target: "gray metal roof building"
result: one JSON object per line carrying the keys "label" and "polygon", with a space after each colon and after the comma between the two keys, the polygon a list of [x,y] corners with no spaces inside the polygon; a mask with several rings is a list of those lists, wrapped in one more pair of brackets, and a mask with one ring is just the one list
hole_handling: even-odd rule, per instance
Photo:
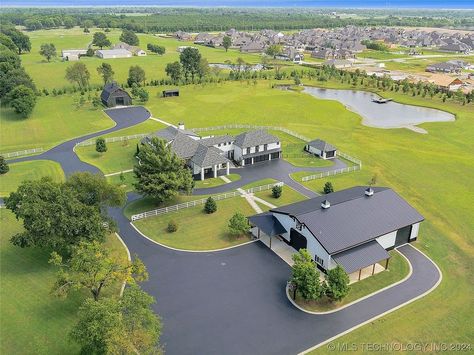
{"label": "gray metal roof building", "polygon": [[255,130],[242,133],[236,136],[235,139],[234,144],[239,147],[243,148],[252,147],[254,146],[279,142],[279,138],[275,136],[270,134],[264,130]]}
{"label": "gray metal roof building", "polygon": [[323,152],[335,151],[337,148],[323,140],[319,139],[317,139],[307,143],[307,145],[315,148]]}

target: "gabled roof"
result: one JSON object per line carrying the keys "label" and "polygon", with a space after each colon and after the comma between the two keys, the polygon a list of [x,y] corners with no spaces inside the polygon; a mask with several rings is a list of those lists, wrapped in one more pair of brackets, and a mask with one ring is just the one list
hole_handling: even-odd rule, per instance
{"label": "gabled roof", "polygon": [[201,167],[206,167],[226,163],[230,161],[222,155],[220,150],[214,147],[209,147],[199,144],[194,154],[191,159],[193,163]]}
{"label": "gabled roof", "polygon": [[[401,197],[391,189],[382,187],[373,187],[374,193],[371,197],[365,195],[365,187],[359,186],[339,191],[274,209],[270,212],[287,214],[294,217],[310,231],[326,250],[330,254],[335,254],[372,240],[380,236],[397,230],[401,228],[425,220],[422,216]],[[326,209],[321,208],[321,202],[327,199],[330,203],[330,207]]]}
{"label": "gabled roof", "polygon": [[251,147],[259,145],[266,144],[275,143],[280,141],[279,138],[268,133],[264,130],[253,130],[255,131],[250,131],[240,134],[235,137],[234,145],[243,148]]}
{"label": "gabled roof", "polygon": [[233,136],[229,135],[221,135],[223,136],[218,136],[206,138],[201,139],[199,142],[204,145],[207,146],[212,146],[217,144],[233,142],[235,138]]}
{"label": "gabled roof", "polygon": [[115,82],[110,82],[105,85],[101,94],[101,98],[103,101],[107,101],[111,94],[115,93],[117,91],[121,91],[125,94],[129,96],[130,95]]}
{"label": "gabled roof", "polygon": [[374,240],[343,252],[333,255],[332,257],[338,264],[342,266],[347,273],[351,273],[386,259],[390,257],[389,253],[376,241]]}
{"label": "gabled roof", "polygon": [[333,151],[337,150],[335,149],[337,148],[330,144],[325,141],[320,139],[316,139],[307,143],[308,145],[317,149],[323,152]]}
{"label": "gabled roof", "polygon": [[260,214],[255,215],[248,218],[250,223],[256,226],[264,232],[268,236],[274,236],[288,232],[286,230],[278,220],[278,219],[274,217],[272,213],[268,212],[265,212]]}
{"label": "gabled roof", "polygon": [[175,127],[171,126],[167,126],[166,128],[159,130],[154,133],[154,136],[156,136],[165,140],[169,142],[170,141],[174,139],[178,134],[182,134],[193,137],[199,137],[197,134],[192,131],[179,129]]}
{"label": "gabled roof", "polygon": [[171,149],[182,159],[190,159],[195,154],[197,149],[199,145],[198,140],[192,139],[187,135],[180,132],[173,138],[170,144]]}

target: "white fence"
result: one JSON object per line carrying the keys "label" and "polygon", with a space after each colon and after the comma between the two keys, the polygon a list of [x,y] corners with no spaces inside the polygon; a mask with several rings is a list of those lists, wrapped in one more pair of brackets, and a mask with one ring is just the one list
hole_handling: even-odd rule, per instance
{"label": "white fence", "polygon": [[316,179],[322,179],[320,178],[336,175],[342,174],[344,173],[356,171],[361,169],[359,165],[355,165],[355,166],[338,169],[328,171],[303,177],[301,180],[303,182]]}
{"label": "white fence", "polygon": [[227,125],[199,128],[191,128],[190,130],[194,132],[201,132],[218,130],[233,129],[258,129],[275,130],[283,132],[302,140],[306,142],[310,142],[310,139],[286,128],[278,126],[263,126],[244,124],[231,124]]}
{"label": "white fence", "polygon": [[[170,212],[174,212],[179,210],[205,204],[207,199],[208,198],[202,198],[204,199],[195,200],[171,206],[157,209],[137,214],[131,216],[131,220],[134,221],[146,218],[160,215],[165,214]],[[270,184],[259,186],[245,190],[245,193],[253,193],[268,190],[272,188],[277,185],[282,186],[285,184],[283,182],[279,182]],[[218,195],[213,195],[212,198],[217,201],[243,195],[238,191],[230,192]]]}
{"label": "white fence", "polygon": [[[150,135],[150,133],[143,133],[141,134],[136,134],[132,135],[115,137],[111,137],[105,138],[105,142],[108,143],[123,141],[125,141],[133,139],[142,138],[146,136]],[[96,139],[91,139],[81,142],[77,143],[76,146],[86,146],[95,145]]]}
{"label": "white fence", "polygon": [[2,156],[7,159],[9,158],[16,157],[33,154],[38,153],[40,153],[44,151],[43,148],[33,148],[35,149],[30,149],[21,151],[6,153],[0,153],[0,156]]}
{"label": "white fence", "polygon": [[339,156],[358,165],[360,169],[361,167],[362,169],[362,161],[347,154],[339,151],[336,151],[337,156]]}

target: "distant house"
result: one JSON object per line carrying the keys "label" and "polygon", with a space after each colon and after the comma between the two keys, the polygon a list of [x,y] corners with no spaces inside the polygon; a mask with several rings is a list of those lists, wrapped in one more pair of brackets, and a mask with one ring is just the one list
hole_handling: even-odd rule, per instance
{"label": "distant house", "polygon": [[87,53],[87,49],[68,49],[66,50],[62,50],[61,52],[61,56],[63,61],[75,61],[79,60],[80,56],[86,55]]}
{"label": "distant house", "polygon": [[453,63],[445,62],[441,62],[443,63],[438,63],[432,64],[426,67],[426,71],[429,72],[435,72],[454,73],[460,73],[462,67],[459,66]]}
{"label": "distant house", "polygon": [[144,50],[136,46],[132,46],[128,44],[123,42],[118,42],[120,43],[115,44],[112,49],[123,49],[128,51],[132,53],[133,55],[138,56],[146,56],[147,54]]}
{"label": "distant house", "polygon": [[179,89],[172,89],[170,90],[163,90],[162,93],[162,97],[174,97],[179,96]]}
{"label": "distant house", "polygon": [[439,50],[442,51],[467,54],[471,51],[471,48],[467,45],[465,43],[459,42],[460,43],[455,43],[444,45],[439,47]]}
{"label": "distant house", "polygon": [[180,30],[178,31],[176,31],[173,35],[173,37],[179,40],[184,41],[190,41],[192,38],[191,34],[187,33],[188,32],[184,32]]}
{"label": "distant house", "polygon": [[336,156],[337,152],[337,148],[321,139],[318,139],[311,141],[306,144],[305,149],[308,152],[316,155],[323,159],[334,159]]}
{"label": "distant house", "polygon": [[240,51],[244,53],[261,53],[265,51],[266,46],[264,43],[256,41],[252,41],[254,42],[247,43],[241,46]]}
{"label": "distant house", "polygon": [[319,269],[326,272],[340,265],[349,275],[351,281],[357,281],[363,273],[373,274],[376,268],[387,268],[390,256],[388,250],[417,240],[420,224],[425,218],[392,189],[384,187],[369,187],[358,186],[316,197],[311,199],[280,207],[249,217],[253,235],[258,238],[262,237],[262,233],[270,237],[280,237],[296,250],[306,248]]}
{"label": "distant house", "polygon": [[103,90],[101,94],[101,99],[102,103],[108,107],[123,106],[127,106],[132,104],[132,100],[129,94],[125,90],[118,86],[116,82],[112,82],[105,85]]}
{"label": "distant house", "polygon": [[428,82],[432,83],[438,86],[442,89],[446,91],[456,91],[461,88],[462,88],[463,84],[463,83],[459,78],[448,76],[450,75],[442,74],[433,74],[428,80]]}
{"label": "distant house", "polygon": [[132,52],[129,51],[125,49],[109,49],[107,50],[97,50],[96,52],[96,56],[103,59],[128,58],[133,56]]}

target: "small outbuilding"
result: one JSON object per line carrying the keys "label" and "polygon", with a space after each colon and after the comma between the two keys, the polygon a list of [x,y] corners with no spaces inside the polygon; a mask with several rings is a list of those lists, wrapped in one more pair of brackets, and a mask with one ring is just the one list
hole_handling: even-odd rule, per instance
{"label": "small outbuilding", "polygon": [[171,89],[169,90],[163,90],[162,93],[162,97],[178,97],[179,95],[179,89]]}
{"label": "small outbuilding", "polygon": [[337,148],[323,140],[319,139],[315,140],[311,141],[306,144],[305,149],[308,152],[316,155],[323,159],[332,159],[336,158]]}
{"label": "small outbuilding", "polygon": [[101,99],[102,103],[108,107],[123,106],[127,106],[132,104],[132,100],[128,92],[123,89],[115,82],[110,83],[106,84],[101,94]]}

